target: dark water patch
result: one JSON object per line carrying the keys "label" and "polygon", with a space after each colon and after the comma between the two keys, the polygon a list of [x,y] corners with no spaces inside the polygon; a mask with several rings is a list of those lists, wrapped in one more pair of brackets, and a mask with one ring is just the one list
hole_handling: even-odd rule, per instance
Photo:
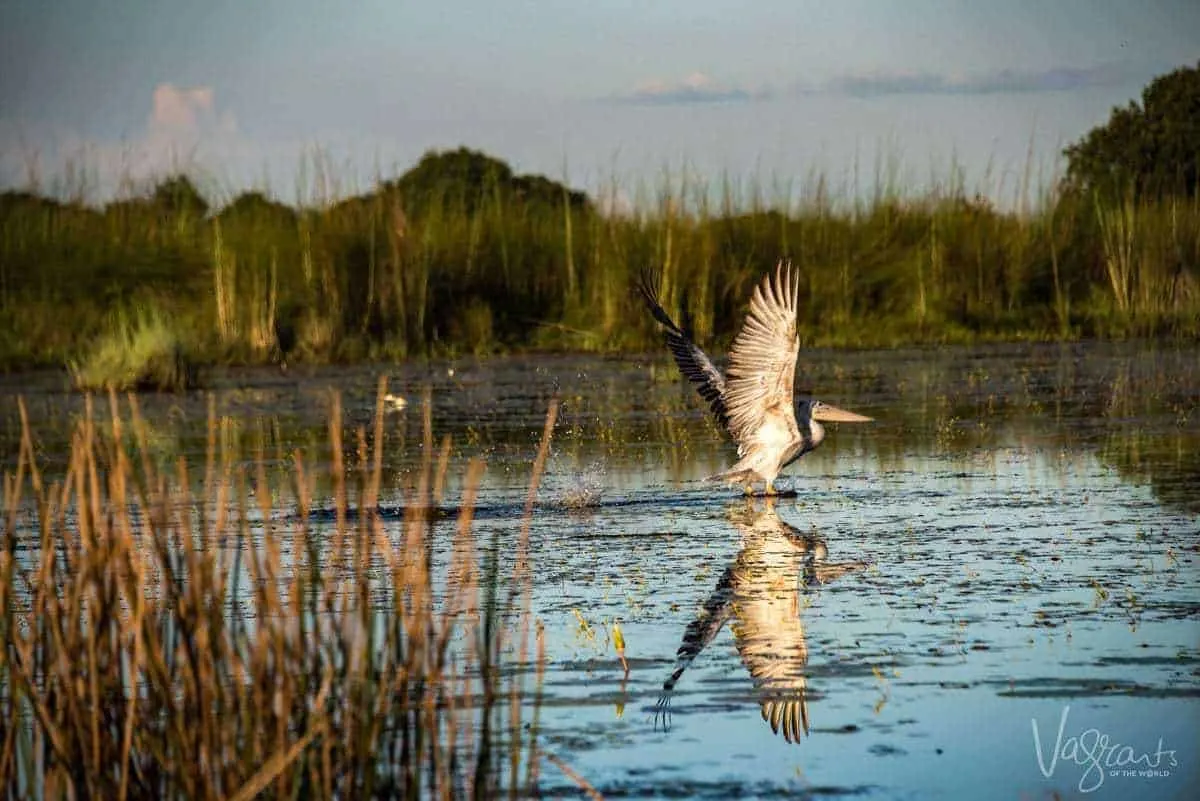
{"label": "dark water patch", "polygon": [[1200,604],[1185,602],[1179,602],[1147,600],[1140,609],[1144,619],[1180,620],[1200,619]]}
{"label": "dark water patch", "polygon": [[[1200,664],[1200,653],[1177,653],[1173,655],[1153,656],[1105,656],[1097,658],[1092,664],[1099,666],[1184,666]],[[1146,643],[1142,647],[1149,647]]]}
{"label": "dark water patch", "polygon": [[[628,509],[652,513],[657,509],[670,512],[692,509],[708,509],[712,503],[711,497],[697,493],[682,494],[664,493],[648,493],[638,497],[606,499],[579,505],[563,501],[537,502],[533,507],[533,513],[539,517],[552,514],[567,514],[585,511],[616,511]],[[429,515],[435,520],[456,520],[465,511],[463,507],[450,503],[431,507],[407,507],[400,505],[380,505],[369,513],[383,520],[404,520],[407,514]],[[496,503],[480,502],[469,509],[473,518],[481,520],[520,520],[525,514],[525,503]],[[336,508],[323,507],[309,510],[308,521],[333,523],[337,518],[338,512]],[[357,520],[363,515],[363,510],[349,505],[345,511],[346,519]],[[779,494],[779,498],[795,498],[798,494]],[[284,516],[281,520],[291,520],[293,516]],[[637,536],[648,536],[644,532]]]}
{"label": "dark water patch", "polygon": [[1060,698],[1064,699],[1121,696],[1148,698],[1200,698],[1200,686],[1188,687],[1173,687],[1149,686],[1135,681],[1080,677],[1069,679],[1052,677],[1040,679],[1029,678],[1005,683],[991,683],[1000,688],[996,694],[1003,697],[1046,698]]}
{"label": "dark water patch", "polygon": [[[652,788],[640,782],[623,782],[619,780],[598,783],[595,788],[606,798],[718,799],[722,801],[737,798],[780,799],[808,799],[866,797],[872,795],[878,787],[870,785],[805,785],[798,783],[777,784],[761,781],[700,781],[693,779],[669,779],[655,783]],[[575,785],[542,783],[540,788],[544,797],[557,798],[587,798],[587,793]]]}

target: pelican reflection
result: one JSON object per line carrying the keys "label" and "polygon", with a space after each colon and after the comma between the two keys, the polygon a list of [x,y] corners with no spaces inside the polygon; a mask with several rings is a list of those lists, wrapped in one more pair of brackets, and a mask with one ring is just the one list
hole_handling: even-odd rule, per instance
{"label": "pelican reflection", "polygon": [[850,571],[866,566],[861,562],[828,563],[826,542],[817,534],[804,534],[778,517],[773,498],[761,506],[750,500],[729,507],[728,517],[742,535],[743,547],[722,575],[696,618],[686,627],[673,672],[664,684],[655,719],[669,729],[671,693],[687,668],[729,620],[737,651],[754,680],[763,719],[790,743],[797,743],[809,729],[805,675],[808,653],[801,614],[801,592],[823,585]]}

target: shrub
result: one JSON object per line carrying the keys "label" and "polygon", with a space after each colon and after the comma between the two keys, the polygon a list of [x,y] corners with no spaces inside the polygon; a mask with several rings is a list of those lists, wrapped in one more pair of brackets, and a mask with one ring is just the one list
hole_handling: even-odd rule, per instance
{"label": "shrub", "polygon": [[132,320],[124,313],[119,314],[113,328],[99,337],[81,361],[69,364],[76,388],[87,391],[101,390],[182,391],[195,387],[196,382],[195,369],[188,359],[180,338],[175,329],[163,314],[151,307],[138,310]]}

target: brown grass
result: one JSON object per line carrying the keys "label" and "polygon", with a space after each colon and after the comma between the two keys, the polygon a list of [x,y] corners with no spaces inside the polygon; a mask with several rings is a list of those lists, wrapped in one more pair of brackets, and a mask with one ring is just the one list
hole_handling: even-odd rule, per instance
{"label": "brown grass", "polygon": [[293,452],[286,487],[271,486],[263,454],[247,462],[222,442],[212,409],[203,476],[195,483],[182,458],[169,473],[158,472],[148,454],[145,423],[131,395],[126,415],[110,393],[111,437],[100,436],[92,402],[74,432],[66,474],[53,482],[39,470],[33,435],[22,403],[22,441],[16,468],[4,476],[4,544],[0,564],[0,783],[7,798],[249,798],[490,797],[532,792],[538,759],[536,718],[524,733],[521,676],[534,661],[539,693],[545,656],[538,626],[536,656],[530,657],[529,520],[557,409],[550,407],[517,550],[517,569],[504,594],[494,557],[482,567],[472,524],[472,507],[483,465],[476,459],[467,467],[462,511],[451,544],[447,579],[435,586],[431,511],[440,500],[448,466],[448,437],[436,462],[427,403],[423,465],[404,495],[404,523],[386,526],[378,511],[386,430],[380,401],[371,433],[355,430],[353,457],[345,459],[340,405],[335,402],[328,432],[336,523],[327,531],[310,524],[316,471],[301,452]]}

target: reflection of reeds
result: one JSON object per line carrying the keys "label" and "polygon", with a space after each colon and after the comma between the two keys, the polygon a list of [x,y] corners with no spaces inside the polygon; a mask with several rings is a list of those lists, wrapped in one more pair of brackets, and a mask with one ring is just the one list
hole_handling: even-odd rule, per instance
{"label": "reflection of reeds", "polygon": [[[360,427],[353,464],[344,461],[340,407],[336,402],[328,430],[337,524],[329,532],[309,524],[314,471],[298,451],[292,455],[291,487],[271,490],[262,453],[248,464],[223,445],[215,418],[211,417],[202,484],[195,494],[183,460],[173,473],[160,472],[149,457],[146,425],[133,399],[126,420],[114,395],[110,398],[112,437],[102,437],[91,403],[75,429],[65,478],[50,482],[39,468],[27,415],[21,405],[22,439],[16,466],[4,479],[4,546],[0,558],[0,769],[12,796],[250,798],[265,792],[272,797],[492,797],[503,790],[528,792],[536,759],[536,729],[522,730],[522,670],[529,662],[529,503],[517,553],[517,575],[507,596],[498,596],[495,562],[480,583],[471,508],[483,463],[470,463],[446,582],[435,583],[431,511],[444,486],[449,447],[434,462],[430,418],[426,414],[424,464],[407,496],[401,530],[389,530],[378,515],[384,436],[382,403],[377,408],[372,449]],[[542,467],[556,411],[551,408],[536,469]],[[499,670],[499,655],[516,651],[515,673]],[[501,621],[515,614],[516,642]],[[536,658],[539,683],[544,653],[539,637]]]}

